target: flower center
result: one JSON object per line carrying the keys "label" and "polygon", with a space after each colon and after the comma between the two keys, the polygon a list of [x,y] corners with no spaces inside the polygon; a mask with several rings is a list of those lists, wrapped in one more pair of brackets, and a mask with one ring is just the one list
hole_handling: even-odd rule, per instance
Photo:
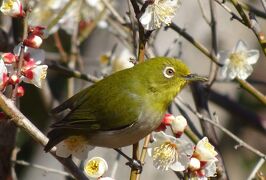
{"label": "flower center", "polygon": [[91,174],[93,175],[97,173],[98,173],[99,169],[99,166],[100,162],[96,160],[92,160],[88,162],[85,166],[85,168],[84,168],[87,174]]}
{"label": "flower center", "polygon": [[80,148],[84,146],[87,142],[84,137],[80,136],[72,136],[70,137],[65,140],[64,141],[64,142],[69,150],[73,152],[78,150]]}
{"label": "flower center", "polygon": [[231,67],[232,66],[235,68],[240,68],[244,66],[245,64],[245,60],[246,58],[244,53],[242,52],[238,53],[232,53],[229,58],[230,60]]}
{"label": "flower center", "polygon": [[177,148],[176,144],[174,144],[170,142],[166,142],[162,144],[161,145],[154,148],[153,157],[155,164],[155,166],[162,169],[167,170],[169,166],[175,162],[177,157]]}
{"label": "flower center", "polygon": [[3,4],[2,8],[3,6],[3,9],[8,10],[12,9],[14,3],[10,0],[8,1],[7,1]]}

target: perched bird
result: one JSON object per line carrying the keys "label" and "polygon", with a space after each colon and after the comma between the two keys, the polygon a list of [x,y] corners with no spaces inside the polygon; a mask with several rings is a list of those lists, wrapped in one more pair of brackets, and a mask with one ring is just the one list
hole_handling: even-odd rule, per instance
{"label": "perched bird", "polygon": [[60,142],[74,136],[80,136],[84,138],[89,145],[112,148],[117,148],[133,144],[140,140],[157,128],[160,124],[165,112],[173,99],[188,82],[193,81],[203,81],[207,78],[191,74],[187,66],[179,60],[171,58],[161,57],[157,57],[148,60],[131,68],[123,70],[113,74],[81,91],[69,99],[59,106],[52,110],[55,114],[68,109],[71,111],[62,119],[54,123],[51,130],[48,134],[49,141],[44,150],[48,151]]}

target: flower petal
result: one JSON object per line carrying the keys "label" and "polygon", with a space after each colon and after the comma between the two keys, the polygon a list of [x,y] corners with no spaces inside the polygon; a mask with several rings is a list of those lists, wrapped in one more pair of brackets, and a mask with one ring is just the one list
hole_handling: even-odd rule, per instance
{"label": "flower petal", "polygon": [[253,50],[249,50],[247,53],[247,57],[246,61],[250,64],[255,64],[258,60],[260,55],[258,50],[254,49]]}
{"label": "flower petal", "polygon": [[247,51],[247,46],[245,42],[241,40],[239,40],[234,48],[233,52],[237,53],[245,51]]}
{"label": "flower petal", "polygon": [[84,171],[87,176],[93,178],[98,178],[102,176],[108,169],[108,167],[107,163],[103,158],[99,157],[94,157],[90,159],[86,161],[85,160],[84,167]]}

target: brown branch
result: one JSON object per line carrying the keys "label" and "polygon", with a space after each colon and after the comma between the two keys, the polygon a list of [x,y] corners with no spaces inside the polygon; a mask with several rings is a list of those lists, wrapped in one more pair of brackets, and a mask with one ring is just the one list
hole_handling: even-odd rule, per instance
{"label": "brown branch", "polygon": [[[13,122],[19,127],[24,130],[38,143],[43,146],[47,145],[48,139],[37,127],[32,124],[30,120],[25,117],[17,108],[13,102],[12,100],[8,99],[1,93],[0,94],[0,107],[11,120]],[[55,148],[53,148],[50,152],[60,163],[64,165],[75,178],[84,180],[87,179],[87,178],[75,164],[70,158],[63,158],[56,156],[55,152]]]}
{"label": "brown branch", "polygon": [[170,28],[178,33],[191,43],[204,54],[209,57],[211,61],[212,61],[216,64],[220,66],[222,66],[222,64],[218,62],[218,60],[215,56],[214,57],[212,53],[208,51],[208,49],[198,42],[190,35],[186,32],[186,30],[181,28],[175,24],[173,23],[170,24],[170,25],[165,28]]}

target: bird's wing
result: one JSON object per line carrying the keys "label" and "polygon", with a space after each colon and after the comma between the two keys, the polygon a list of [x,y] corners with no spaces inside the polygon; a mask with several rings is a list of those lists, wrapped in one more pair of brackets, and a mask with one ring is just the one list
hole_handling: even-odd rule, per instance
{"label": "bird's wing", "polygon": [[[89,131],[111,130],[120,129],[132,125],[138,118],[139,112],[141,109],[141,99],[134,91],[135,89],[128,86],[134,86],[135,84],[131,82],[126,82],[121,79],[121,84],[116,84],[116,85],[104,82],[105,81],[97,83],[90,87],[80,92],[53,110],[53,112],[60,112],[65,109],[69,108],[71,111],[64,119],[53,124],[52,127],[57,128],[77,129]],[[111,78],[120,78],[114,76]]]}

